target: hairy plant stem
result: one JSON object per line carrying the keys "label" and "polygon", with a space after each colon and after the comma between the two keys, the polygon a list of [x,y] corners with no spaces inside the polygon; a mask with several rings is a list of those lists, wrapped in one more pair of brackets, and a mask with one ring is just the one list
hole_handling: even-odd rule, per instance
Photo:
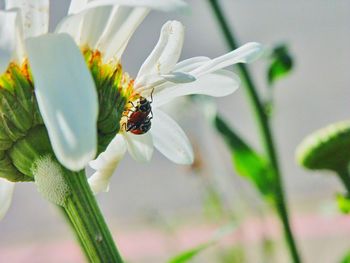
{"label": "hairy plant stem", "polygon": [[102,215],[94,196],[89,187],[84,171],[76,172],[71,172],[66,170],[63,174],[65,181],[70,188],[71,192],[67,199],[63,209],[66,217],[69,221],[77,236],[80,244],[90,262],[107,263],[113,262],[116,263],[123,263],[112,237]]}
{"label": "hairy plant stem", "polygon": [[[264,109],[263,105],[260,99],[255,85],[247,67],[243,64],[239,64],[238,67],[244,87],[255,116],[256,122],[258,126],[261,138],[265,151],[274,170],[275,174],[275,200],[274,204],[283,226],[285,238],[288,245],[293,262],[296,263],[302,262],[300,258],[290,225],[289,220],[288,211],[286,205],[280,169],[269,121]],[[220,5],[217,0],[208,0],[208,1],[224,35],[226,41],[228,45],[232,50],[237,48],[238,46],[237,42],[231,30]]]}

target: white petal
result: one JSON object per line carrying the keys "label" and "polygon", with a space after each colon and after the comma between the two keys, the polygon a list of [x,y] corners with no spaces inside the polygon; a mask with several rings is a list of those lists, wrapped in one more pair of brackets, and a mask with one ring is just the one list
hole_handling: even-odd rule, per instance
{"label": "white petal", "polygon": [[[116,61],[120,60],[121,56],[125,49],[129,40],[135,31],[147,15],[149,12],[149,8],[114,7],[109,20],[104,29],[104,31],[99,34],[98,32],[93,33],[97,39],[96,40],[96,48],[103,52],[105,62],[112,60]],[[84,30],[90,30],[88,29],[84,27]]]}
{"label": "white petal", "polygon": [[129,154],[137,161],[142,162],[146,162],[150,161],[153,153],[153,144],[151,135],[148,133],[141,135],[135,135],[129,132],[128,133],[124,133],[124,136],[126,140]]}
{"label": "white petal", "polygon": [[[197,68],[205,63],[211,59],[204,57],[195,57],[180,62],[176,64],[173,71],[167,74],[160,75],[156,73],[147,75],[142,77],[142,81],[135,80],[139,83],[139,88],[137,86],[137,91],[142,95],[146,97],[151,95],[151,93],[156,94],[166,87],[173,86],[173,83],[182,83],[191,82],[197,79],[192,75],[188,73]],[[166,81],[174,82],[172,83],[166,83]],[[142,86],[140,86],[141,82]]]}
{"label": "white petal", "polygon": [[148,85],[146,78],[150,75],[159,74],[166,74],[173,70],[180,56],[183,44],[184,36],[184,27],[180,22],[176,21],[169,21],[164,24],[161,30],[159,41],[149,56],[143,64],[136,78],[136,82],[135,84],[136,88]]}
{"label": "white petal", "polygon": [[123,157],[127,149],[124,137],[122,135],[118,134],[110,143],[105,151],[100,154],[97,158],[89,163],[89,164],[93,169],[97,170],[88,180],[92,191],[96,194],[103,191],[106,192],[109,190],[110,179],[113,174],[119,163]]}
{"label": "white petal", "polygon": [[85,13],[80,13],[76,15],[72,15],[65,17],[60,21],[55,30],[55,33],[66,33],[70,35],[75,41],[76,43],[80,45],[81,43],[81,37],[83,21]]}
{"label": "white petal", "polygon": [[74,6],[70,9],[70,13],[77,13],[82,11],[88,9],[100,6],[122,5],[124,6],[145,7],[157,10],[166,11],[172,11],[181,9],[185,9],[188,6],[185,1],[181,0],[125,0],[96,0],[90,1],[86,6],[78,2],[82,1],[77,0],[78,3],[74,4]]}
{"label": "white petal", "polygon": [[68,14],[76,13],[80,10],[81,10],[85,7],[88,2],[88,0],[71,0],[70,6],[69,7]]}
{"label": "white petal", "polygon": [[16,50],[17,33],[16,35],[17,28],[17,16],[16,12],[6,12],[0,10],[0,75],[6,70],[10,62],[14,57]]}
{"label": "white petal", "polygon": [[96,49],[96,45],[103,32],[105,29],[110,18],[111,13],[113,9],[109,6],[105,6],[103,7],[99,7],[92,9],[88,10],[84,15],[80,43],[82,45],[86,45],[93,49]]}
{"label": "white petal", "polygon": [[86,45],[93,49],[97,49],[103,53],[103,58],[106,63],[112,60],[116,61],[120,60],[122,54],[126,47],[128,42],[132,35],[148,13],[150,9],[142,8],[136,8],[120,6],[113,7],[107,6],[103,6],[90,9],[87,9],[75,15],[68,16],[62,20],[56,28],[55,32],[64,32],[70,34],[80,46]]}
{"label": "white petal", "polygon": [[6,4],[6,9],[19,8],[21,14],[23,25],[23,32],[25,37],[34,37],[48,32],[49,14],[49,0],[5,0]]}
{"label": "white petal", "polygon": [[154,117],[152,121],[152,125],[151,132],[153,138],[154,146],[165,156],[172,161],[179,164],[189,164],[193,163],[194,156],[191,144],[185,133],[177,123],[165,113],[159,110],[154,110]]}
{"label": "white petal", "polygon": [[10,206],[12,199],[15,183],[14,183],[2,178],[0,178],[0,220],[4,217]]}
{"label": "white petal", "polygon": [[194,70],[190,72],[192,74],[197,77],[209,73],[214,72],[218,70],[237,63],[249,63],[255,60],[260,57],[263,51],[263,48],[261,44],[253,42],[250,42],[240,47],[235,50],[224,55],[211,60]]}
{"label": "white petal", "polygon": [[183,72],[173,71],[175,72],[171,72],[168,74],[161,75],[164,79],[170,82],[177,83],[187,83],[195,81],[196,79],[194,76]]}
{"label": "white petal", "polygon": [[153,107],[158,107],[162,105],[167,103],[176,97],[194,94],[208,95],[210,96],[219,97],[226,96],[232,93],[239,87],[240,83],[239,77],[231,71],[225,70],[219,70],[213,73],[201,76],[195,81],[190,83],[184,84],[177,84],[167,83],[162,87],[158,87],[159,92],[154,95]]}
{"label": "white petal", "polygon": [[66,34],[48,34],[38,37],[28,39],[27,46],[30,64],[35,84],[35,90],[40,110],[49,134],[50,140],[57,158],[65,166],[69,169],[74,171],[83,169],[87,163],[95,157],[97,145],[97,130],[96,126],[98,110],[98,100],[94,82],[80,51],[71,38]]}
{"label": "white petal", "polygon": [[210,61],[210,58],[202,56],[200,57],[195,57],[184,60],[176,64],[174,71],[186,72],[186,73],[190,72],[195,69],[207,62]]}

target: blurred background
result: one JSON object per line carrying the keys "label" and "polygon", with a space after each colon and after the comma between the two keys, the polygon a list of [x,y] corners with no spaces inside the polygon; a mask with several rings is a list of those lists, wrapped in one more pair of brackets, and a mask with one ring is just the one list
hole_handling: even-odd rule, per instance
{"label": "blurred background", "polygon": [[[172,107],[177,109],[175,117],[191,139],[198,158],[193,167],[175,165],[156,151],[150,164],[135,163],[128,155],[122,162],[112,180],[110,192],[99,194],[98,199],[122,254],[128,262],[164,262],[180,251],[191,248],[210,239],[217,230],[233,223],[232,233],[199,255],[192,262],[289,262],[288,253],[283,243],[279,223],[268,208],[260,201],[256,192],[247,182],[235,174],[230,160],[231,156],[222,140],[204,118],[200,111],[191,101],[181,100]],[[274,88],[275,109],[272,124],[281,160],[285,186],[295,231],[305,262],[338,262],[350,247],[350,218],[338,213],[334,199],[335,193],[344,191],[333,174],[306,172],[295,164],[295,148],[307,134],[330,123],[346,119],[349,115],[350,81],[350,2],[346,0],[317,0],[301,1],[221,0],[230,23],[241,43],[256,41],[265,45],[269,48],[281,43],[287,44],[295,63],[293,71],[289,76],[279,81]],[[7,215],[0,223],[0,262],[85,262],[70,230],[57,210],[39,195],[33,184],[19,184],[16,189],[12,206]],[[135,77],[139,68],[158,40],[160,29],[164,22],[175,19],[180,21],[187,27],[182,59],[201,55],[215,57],[228,51],[220,31],[207,2],[202,0],[190,0],[191,11],[187,14],[152,12],[137,30],[123,56],[123,69]],[[230,96],[216,100],[220,113],[253,145],[259,148],[256,126],[242,88]],[[261,93],[267,95],[266,71],[267,63],[264,58],[250,66]],[[51,30],[64,15],[70,0],[51,1]]]}

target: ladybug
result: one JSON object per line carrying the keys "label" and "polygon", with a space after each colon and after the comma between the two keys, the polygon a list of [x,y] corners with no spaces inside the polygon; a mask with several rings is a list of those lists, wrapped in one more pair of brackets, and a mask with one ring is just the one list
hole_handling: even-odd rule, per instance
{"label": "ladybug", "polygon": [[151,120],[153,116],[151,105],[152,101],[152,95],[151,97],[151,101],[144,97],[140,97],[140,98],[136,106],[130,101],[130,102],[134,107],[134,111],[130,111],[132,112],[128,118],[126,126],[126,131],[138,135],[144,134],[150,130],[151,126]]}
{"label": "ladybug", "polygon": [[129,118],[126,127],[126,131],[137,135],[144,134],[150,130],[151,126],[151,122],[152,116],[146,116],[142,113],[135,111],[137,112],[133,112]]}

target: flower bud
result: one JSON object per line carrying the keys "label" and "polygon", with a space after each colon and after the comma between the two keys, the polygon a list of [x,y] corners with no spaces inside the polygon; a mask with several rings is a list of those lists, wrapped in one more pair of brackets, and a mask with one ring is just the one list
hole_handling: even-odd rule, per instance
{"label": "flower bud", "polygon": [[322,170],[320,169],[330,170],[338,172],[347,169],[350,159],[350,121],[344,121],[338,123],[332,124],[320,130],[313,133],[306,138],[304,140],[299,146],[297,150],[297,160],[299,164],[306,168],[313,170]]}

